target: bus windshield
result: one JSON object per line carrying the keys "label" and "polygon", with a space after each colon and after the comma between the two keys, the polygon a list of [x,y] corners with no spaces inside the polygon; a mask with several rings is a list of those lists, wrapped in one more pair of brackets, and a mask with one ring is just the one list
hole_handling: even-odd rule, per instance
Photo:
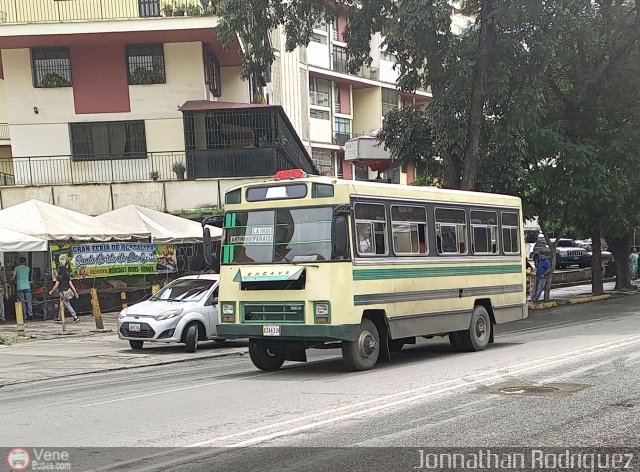
{"label": "bus windshield", "polygon": [[331,260],[332,252],[331,230],[332,222],[332,207],[315,207],[313,208],[285,208],[273,210],[238,212],[230,212],[225,215],[225,238],[222,257],[222,264],[309,262]]}

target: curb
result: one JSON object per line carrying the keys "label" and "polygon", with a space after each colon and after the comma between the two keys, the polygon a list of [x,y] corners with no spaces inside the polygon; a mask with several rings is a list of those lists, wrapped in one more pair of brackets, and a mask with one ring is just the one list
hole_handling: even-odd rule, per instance
{"label": "curb", "polygon": [[602,294],[604,295],[599,295],[584,297],[578,297],[561,300],[558,300],[540,303],[529,303],[529,310],[541,310],[559,307],[560,306],[574,305],[579,304],[607,300],[611,298],[611,294]]}
{"label": "curb", "polygon": [[175,364],[189,362],[206,359],[237,356],[242,357],[248,353],[248,348],[229,348],[237,350],[231,352],[217,353],[211,353],[211,355],[157,362],[142,365],[122,366],[93,370],[65,375],[59,375],[21,381],[11,381],[4,383],[0,383],[0,388],[11,386],[28,384],[38,382],[83,376],[86,375],[120,371]]}

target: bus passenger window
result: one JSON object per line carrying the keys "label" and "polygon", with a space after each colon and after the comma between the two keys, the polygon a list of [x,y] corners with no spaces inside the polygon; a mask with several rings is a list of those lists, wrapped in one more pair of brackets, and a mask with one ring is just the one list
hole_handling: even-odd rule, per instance
{"label": "bus passenger window", "polygon": [[465,211],[461,209],[437,208],[435,211],[435,215],[437,247],[439,254],[467,254],[467,249],[466,240],[467,236],[466,215]]}
{"label": "bus passenger window", "polygon": [[504,253],[512,255],[515,254],[519,254],[520,233],[519,230],[519,217],[517,213],[513,212],[502,212],[502,241]]}
{"label": "bus passenger window", "polygon": [[494,255],[498,254],[498,246],[497,242],[498,228],[498,219],[497,212],[487,211],[474,211],[470,212],[471,227],[472,231],[473,243],[472,249],[474,254],[490,255]]}
{"label": "bus passenger window", "polygon": [[425,207],[392,205],[391,209],[392,229],[394,248],[394,252],[398,255],[424,255],[427,253],[426,234],[426,211]]}
{"label": "bus passenger window", "polygon": [[371,256],[374,255],[384,255],[388,253],[388,247],[386,239],[387,232],[386,221],[386,211],[384,205],[378,204],[374,204],[356,203],[354,211],[356,226],[357,251],[359,255]]}

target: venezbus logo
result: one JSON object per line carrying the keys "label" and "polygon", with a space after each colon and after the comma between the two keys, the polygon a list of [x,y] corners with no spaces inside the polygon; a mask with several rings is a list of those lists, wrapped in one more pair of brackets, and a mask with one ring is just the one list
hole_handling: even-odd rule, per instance
{"label": "venezbus logo", "polygon": [[31,462],[30,456],[27,450],[22,448],[15,448],[10,450],[7,456],[6,460],[9,467],[14,470],[21,471],[27,470]]}

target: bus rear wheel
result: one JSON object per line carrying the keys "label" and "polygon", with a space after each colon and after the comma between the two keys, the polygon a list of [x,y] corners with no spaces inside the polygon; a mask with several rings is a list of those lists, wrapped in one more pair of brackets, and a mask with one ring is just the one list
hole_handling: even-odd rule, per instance
{"label": "bus rear wheel", "polygon": [[256,339],[249,339],[249,354],[254,366],[263,371],[276,371],[283,365],[285,358],[285,350],[283,346],[280,346],[274,343],[268,343],[264,341]]}
{"label": "bus rear wheel", "polygon": [[344,362],[348,370],[353,371],[362,371],[372,369],[378,360],[380,349],[380,343],[379,334],[376,326],[370,319],[364,318],[361,323],[360,332],[356,341],[344,341],[342,345],[342,353]]}
{"label": "bus rear wheel", "polygon": [[[477,304],[474,308],[469,329],[455,333],[454,338],[450,337],[454,350],[459,342],[459,350],[469,352],[484,350],[487,346],[491,337],[492,324],[488,313],[485,307]],[[454,342],[455,337],[459,338]]]}

